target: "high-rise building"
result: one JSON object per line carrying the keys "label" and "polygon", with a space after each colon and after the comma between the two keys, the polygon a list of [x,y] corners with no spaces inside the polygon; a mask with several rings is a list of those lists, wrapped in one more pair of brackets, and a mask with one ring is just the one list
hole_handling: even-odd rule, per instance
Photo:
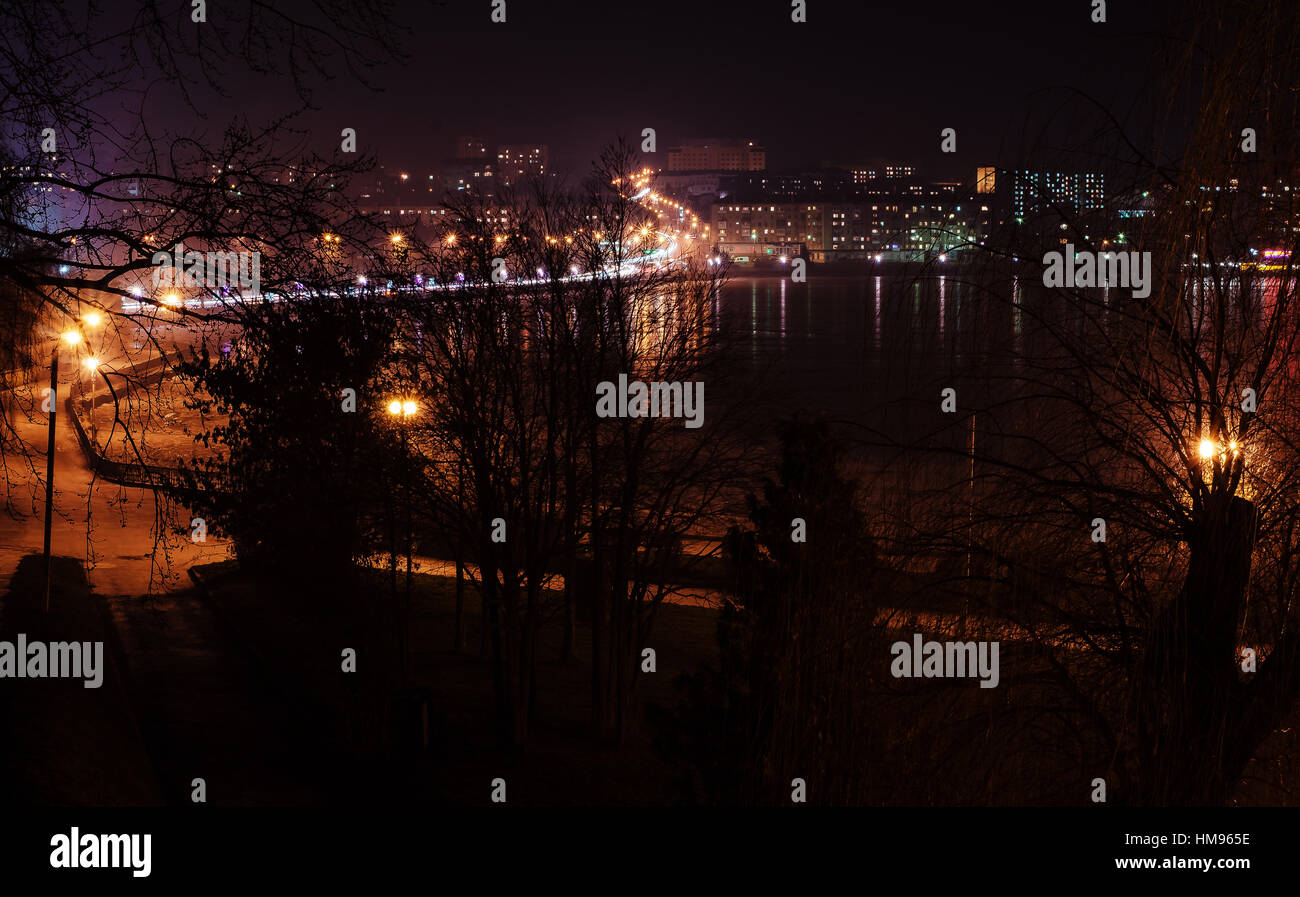
{"label": "high-rise building", "polygon": [[357,197],[359,207],[368,212],[399,218],[436,214],[439,190],[437,176],[427,172],[423,175],[380,167],[371,178],[361,184],[362,188]]}
{"label": "high-rise building", "polygon": [[495,172],[493,163],[487,159],[473,160],[455,159],[443,164],[441,175],[441,186],[444,191],[450,192],[473,190],[492,194],[495,181]]}
{"label": "high-rise building", "polygon": [[1039,214],[1052,211],[1074,214],[1078,213],[1104,210],[1106,197],[1104,175],[1096,173],[1043,172],[1015,170],[1003,173],[1011,182],[1011,212],[1020,222]]}
{"label": "high-rise building", "polygon": [[981,244],[992,226],[991,206],[950,190],[948,184],[920,185],[863,198],[839,199],[806,199],[799,201],[720,200],[712,209],[712,232],[719,248],[737,261],[750,262],[787,255],[803,255],[815,262],[870,259],[878,256],[892,260],[920,260],[964,252]]}
{"label": "high-rise building", "polygon": [[1080,211],[1088,211],[1102,209],[1106,207],[1106,200],[1104,182],[1104,175],[1097,173],[1085,173],[1078,176],[1077,187],[1077,195]]}
{"label": "high-rise building", "polygon": [[512,184],[529,177],[542,177],[547,173],[548,157],[548,149],[547,145],[524,144],[522,145],[501,145],[497,147],[496,168],[501,182],[506,185]]}
{"label": "high-rise building", "polygon": [[760,171],[766,168],[766,148],[757,145],[752,141],[734,141],[711,139],[691,139],[669,149],[667,171]]}
{"label": "high-rise building", "polygon": [[861,187],[883,181],[891,181],[910,180],[915,178],[917,174],[916,166],[898,164],[882,163],[867,163],[848,166],[851,172],[853,185]]}

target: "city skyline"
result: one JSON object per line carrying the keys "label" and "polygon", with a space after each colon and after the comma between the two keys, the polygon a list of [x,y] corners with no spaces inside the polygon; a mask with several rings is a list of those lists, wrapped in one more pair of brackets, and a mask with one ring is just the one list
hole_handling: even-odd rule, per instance
{"label": "city skyline", "polygon": [[[601,849],[586,829],[617,831],[626,849],[715,854],[704,866],[821,869],[833,845],[793,849],[784,833],[837,806],[883,835],[851,855],[971,883],[972,852],[1013,888],[1102,870],[1282,868],[1286,831],[1260,809],[1295,805],[1300,749],[1300,10],[1294,2],[1080,0],[876,5],[800,0],[611,4],[594,0],[106,0],[105,5],[0,0],[0,459],[0,799],[17,808],[0,840],[4,868],[188,883],[251,856],[276,873],[362,867],[373,891],[442,856],[495,880],[501,858],[542,843],[550,875]],[[662,847],[663,818],[644,806],[715,828]],[[511,822],[483,836],[445,828],[474,809]],[[505,808],[588,808],[581,814],[508,813]],[[722,828],[701,807],[739,811]]]}

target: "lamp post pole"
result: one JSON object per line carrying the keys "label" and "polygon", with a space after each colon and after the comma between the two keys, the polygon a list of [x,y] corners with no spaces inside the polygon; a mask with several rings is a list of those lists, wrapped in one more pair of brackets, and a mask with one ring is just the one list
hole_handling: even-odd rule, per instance
{"label": "lamp post pole", "polygon": [[89,368],[91,385],[89,397],[89,411],[92,427],[92,438],[97,448],[98,444],[97,416],[95,410],[96,386],[97,388],[96,378],[98,363],[93,357],[87,360],[86,366]]}
{"label": "lamp post pole", "polygon": [[[48,425],[46,491],[43,548],[43,556],[45,572],[45,610],[49,611],[52,571],[51,548],[54,488],[55,446],[57,411],[57,391],[60,341],[75,346],[82,342],[83,337],[79,329],[65,331],[56,339],[51,353],[50,384],[48,396]],[[99,314],[94,314],[87,322],[95,324],[99,323]]]}
{"label": "lamp post pole", "polygon": [[46,491],[43,548],[44,570],[45,574],[44,597],[45,611],[49,610],[52,565],[51,558],[51,544],[54,486],[54,464],[57,398],[56,394],[58,377],[59,345],[57,340],[51,354],[48,424]]}
{"label": "lamp post pole", "polygon": [[[407,684],[409,673],[409,636],[408,629],[412,595],[412,570],[413,566],[411,476],[410,468],[411,464],[407,429],[409,425],[409,420],[417,411],[417,403],[412,400],[393,399],[387,408],[394,418],[400,434],[402,478],[405,506],[404,552],[406,557],[406,572],[403,604],[399,610],[399,650],[400,670],[403,686]],[[390,550],[393,598],[396,602],[397,561],[396,556],[396,533],[391,533],[393,543]],[[392,529],[396,529],[395,522]]]}
{"label": "lamp post pole", "polygon": [[401,429],[404,476],[404,495],[406,507],[405,531],[404,535],[406,559],[405,594],[403,613],[402,680],[405,685],[409,676],[409,634],[412,593],[412,554],[413,550],[411,529],[412,519],[411,478],[406,417],[410,416],[405,414],[400,424]]}

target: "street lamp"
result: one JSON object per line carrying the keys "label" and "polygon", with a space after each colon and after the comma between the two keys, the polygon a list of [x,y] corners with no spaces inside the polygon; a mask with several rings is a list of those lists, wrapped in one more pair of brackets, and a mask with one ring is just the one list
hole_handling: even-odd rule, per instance
{"label": "street lamp", "polygon": [[405,400],[393,399],[388,406],[389,415],[404,417],[402,418],[413,416],[418,410],[418,404],[414,401],[409,399]]}
{"label": "street lamp", "polygon": [[[57,406],[57,390],[60,341],[56,340],[51,352],[50,383],[48,398],[48,429],[47,452],[46,491],[43,545],[43,555],[45,571],[45,608],[48,613],[51,582],[51,545],[54,487],[54,462]],[[83,340],[78,330],[66,330],[60,336],[60,340],[70,346],[76,346]]]}
{"label": "street lamp", "polygon": [[[91,374],[91,384],[90,411],[92,419],[92,428],[94,424],[95,373],[101,362],[92,355],[83,362]],[[82,315],[80,320],[83,327],[98,328],[103,322],[103,317],[97,310],[91,310]],[[70,331],[63,336],[69,340],[71,344],[76,345],[82,343],[82,336],[79,329],[78,331]]]}
{"label": "street lamp", "polygon": [[[401,437],[403,477],[406,509],[405,532],[404,538],[406,561],[405,598],[400,636],[401,640],[400,653],[402,680],[407,681],[409,670],[408,630],[412,588],[412,521],[410,475],[407,423],[418,411],[418,403],[411,399],[392,398],[387,406],[389,415],[396,420]],[[394,600],[396,597],[396,557],[392,552],[392,588]]]}
{"label": "street lamp", "polygon": [[[1234,439],[1229,439],[1225,444],[1210,438],[1201,438],[1196,446],[1196,452],[1202,467],[1201,473],[1203,477],[1205,473],[1204,466],[1205,462],[1210,462],[1212,476],[1216,466],[1226,474],[1230,472],[1233,466],[1240,458],[1243,447]],[[1244,458],[1242,462],[1244,469]]]}

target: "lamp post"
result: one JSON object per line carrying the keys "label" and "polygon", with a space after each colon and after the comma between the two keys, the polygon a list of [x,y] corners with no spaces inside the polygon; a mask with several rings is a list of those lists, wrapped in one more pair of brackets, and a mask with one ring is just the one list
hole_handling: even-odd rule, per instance
{"label": "lamp post", "polygon": [[[43,554],[45,578],[44,596],[45,611],[49,610],[52,565],[51,558],[51,546],[54,488],[54,465],[57,401],[57,389],[60,343],[56,341],[51,352],[50,383],[48,398],[48,428],[46,486],[43,546]],[[70,330],[61,334],[60,340],[72,346],[79,344],[82,338],[78,331]]]}
{"label": "lamp post", "polygon": [[90,373],[90,377],[91,385],[89,399],[89,410],[92,426],[92,437],[95,441],[96,447],[98,446],[97,437],[97,417],[95,409],[96,385],[96,373],[100,363],[99,359],[92,357],[88,357],[83,363]]}
{"label": "lamp post", "polygon": [[[405,549],[406,557],[406,582],[405,601],[398,626],[401,684],[390,700],[390,732],[401,749],[426,750],[430,744],[429,711],[430,703],[428,689],[410,685],[409,652],[409,638],[412,580],[411,502],[410,488],[409,423],[418,410],[418,404],[410,399],[392,399],[388,405],[388,412],[395,420],[401,434],[402,456],[406,497]],[[393,598],[396,604],[396,560],[394,556],[392,563]]]}
{"label": "lamp post", "polygon": [[[90,372],[91,382],[91,390],[89,402],[89,408],[92,424],[92,433],[97,437],[97,420],[95,416],[94,404],[96,385],[95,374],[101,362],[94,354],[85,359],[83,363]],[[82,327],[97,328],[103,323],[103,316],[98,312],[92,310],[82,315],[80,319]],[[88,347],[93,354],[94,350],[88,343]]]}
{"label": "lamp post", "polygon": [[408,632],[412,589],[412,540],[411,535],[412,519],[410,485],[410,462],[408,448],[408,423],[418,410],[418,403],[409,399],[393,399],[388,406],[388,413],[395,418],[401,437],[405,506],[405,521],[404,548],[406,563],[405,594],[399,631],[401,642],[399,649],[402,682],[407,683],[409,669]]}

